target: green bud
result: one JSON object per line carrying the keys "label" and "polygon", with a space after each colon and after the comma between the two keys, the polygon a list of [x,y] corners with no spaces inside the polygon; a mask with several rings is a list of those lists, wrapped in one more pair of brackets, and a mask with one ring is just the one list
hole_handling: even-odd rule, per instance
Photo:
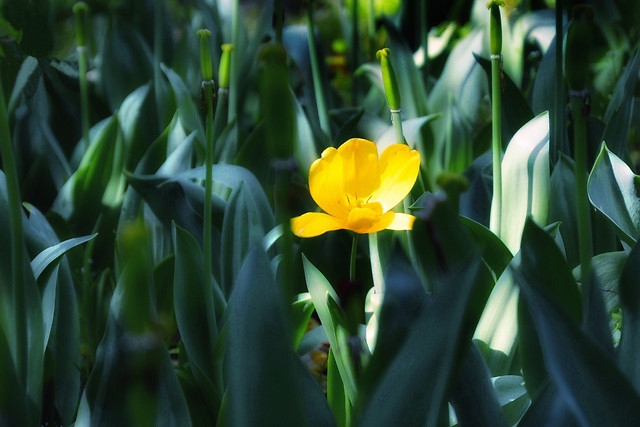
{"label": "green bud", "polygon": [[387,101],[391,110],[401,110],[401,99],[400,92],[396,77],[389,57],[390,49],[385,48],[377,51],[376,57],[380,60],[383,80]]}
{"label": "green bud", "polygon": [[232,44],[223,44],[221,48],[222,48],[222,53],[220,61],[218,80],[220,89],[227,89],[229,82],[230,66],[230,62],[231,52],[234,48]]}
{"label": "green bud", "polygon": [[75,15],[76,19],[76,36],[77,46],[86,46],[86,22],[89,9],[85,2],[77,2],[73,7],[73,11]]}
{"label": "green bud", "polygon": [[584,5],[573,8],[573,19],[567,31],[566,42],[565,65],[565,74],[570,90],[579,90],[586,89],[589,73],[589,54],[592,40],[594,15],[594,11],[592,7]]}
{"label": "green bud", "polygon": [[504,1],[491,0],[486,4],[490,11],[490,49],[492,55],[500,55],[502,50],[502,36],[501,23],[500,6],[504,5]]}
{"label": "green bud", "polygon": [[210,50],[209,45],[209,39],[211,35],[210,31],[206,29],[201,29],[197,31],[197,35],[200,39],[200,55],[202,76],[204,81],[209,81],[213,79],[212,63]]}

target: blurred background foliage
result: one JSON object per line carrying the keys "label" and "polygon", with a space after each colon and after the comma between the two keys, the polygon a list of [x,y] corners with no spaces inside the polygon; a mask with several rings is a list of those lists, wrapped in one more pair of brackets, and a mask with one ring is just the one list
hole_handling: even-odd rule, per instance
{"label": "blurred background foliage", "polygon": [[[574,425],[638,425],[640,397],[640,308],[638,274],[640,131],[640,3],[633,1],[506,0],[501,8],[503,44],[500,80],[503,193],[501,233],[490,231],[492,185],[489,14],[485,0],[425,1],[375,0],[242,1],[234,0],[87,0],[88,104],[83,108],[73,0],[0,0],[0,55],[2,166],[0,189],[0,424],[5,425]],[[401,94],[404,137],[423,159],[419,179],[403,208],[417,216],[414,231],[358,236],[356,280],[349,280],[350,233],[341,230],[303,241],[289,232],[289,218],[316,208],[308,189],[309,166],[325,149],[357,136],[375,141],[381,149],[398,141],[390,120],[376,50],[389,46]],[[576,118],[569,109],[570,96],[585,102],[587,156],[587,181],[593,274],[582,277],[576,202]],[[209,28],[215,98],[213,120],[208,122],[197,29]],[[590,37],[568,42],[576,5],[588,6]],[[229,91],[220,88],[221,45],[232,42]],[[586,91],[570,92],[569,75],[582,60]],[[214,140],[211,194],[205,195],[207,137]],[[212,224],[205,224],[204,204],[210,204]],[[372,283],[384,283],[384,295],[373,293]],[[210,231],[211,259],[203,256]],[[83,134],[83,119],[91,125],[87,142]]]}

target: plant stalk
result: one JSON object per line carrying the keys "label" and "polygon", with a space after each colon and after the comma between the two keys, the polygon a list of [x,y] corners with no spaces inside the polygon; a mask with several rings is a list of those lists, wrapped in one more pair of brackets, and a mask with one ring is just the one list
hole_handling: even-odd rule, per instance
{"label": "plant stalk", "polygon": [[492,79],[492,142],[493,164],[493,193],[491,219],[491,229],[497,236],[501,236],[502,192],[502,176],[501,172],[502,152],[501,129],[501,115],[500,111],[501,99],[501,80],[500,76],[501,70],[501,57],[492,55],[491,61]]}
{"label": "plant stalk", "polygon": [[232,29],[232,40],[231,44],[235,47],[237,47],[230,52],[230,83],[229,90],[229,121],[236,117],[238,113],[238,55],[237,51],[239,39],[239,0],[233,0]]}
{"label": "plant stalk", "polygon": [[350,264],[349,277],[350,281],[355,281],[356,277],[356,264],[357,252],[358,240],[359,236],[358,233],[353,233],[352,247],[351,250]]}
{"label": "plant stalk", "polygon": [[563,66],[564,62],[563,53],[563,0],[556,0],[555,21],[556,38],[555,65],[555,95],[552,127],[553,139],[555,142],[550,154],[552,164],[555,164],[559,156],[559,152],[569,152],[565,145],[564,132],[565,126],[564,122],[565,110],[565,96],[563,75]]}
{"label": "plant stalk", "polygon": [[378,233],[370,233],[369,236],[370,264],[371,262],[372,275],[375,293],[383,296],[385,288],[383,272],[380,258],[378,240]]}
{"label": "plant stalk", "polygon": [[590,216],[586,177],[587,175],[587,139],[586,118],[584,96],[571,94],[570,99],[570,105],[573,121],[574,156],[575,160],[575,173],[576,199],[579,252],[581,267],[581,279],[583,284],[588,284],[591,270],[592,244]]}
{"label": "plant stalk", "polygon": [[[213,140],[213,81],[204,82],[205,96],[207,101],[206,122],[205,173],[205,189],[203,229],[204,229],[203,243],[204,265],[204,277],[209,285],[211,282],[212,268],[211,264],[212,260],[211,222],[212,212],[211,202],[212,200],[212,176],[213,154],[214,147]],[[216,321],[214,315],[213,324],[215,325]]]}

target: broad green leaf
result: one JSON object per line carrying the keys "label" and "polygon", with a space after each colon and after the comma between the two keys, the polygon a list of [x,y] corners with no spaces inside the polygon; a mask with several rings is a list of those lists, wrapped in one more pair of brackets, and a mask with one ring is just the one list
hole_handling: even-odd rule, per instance
{"label": "broad green leaf", "polygon": [[[3,379],[0,383],[0,420],[7,425],[27,425],[29,422],[29,410],[31,409],[24,390],[24,386],[19,378],[14,364],[13,353],[4,332],[3,328],[0,328],[0,364],[3,368]],[[37,420],[31,420],[33,425],[37,424]]]}
{"label": "broad green leaf", "polygon": [[588,180],[588,192],[591,203],[599,210],[614,224],[621,234],[621,239],[628,243],[635,242],[640,234],[640,200],[638,193],[640,186],[640,180],[624,162],[608,149],[607,144],[603,143]]}
{"label": "broad green leaf", "polygon": [[291,365],[296,362],[291,343],[290,331],[287,324],[280,294],[275,282],[268,257],[260,247],[250,252],[238,276],[229,305],[226,370],[228,381],[230,425],[303,425],[305,417],[298,375],[300,371],[291,369]]}
{"label": "broad green leaf", "polygon": [[151,126],[158,126],[155,122],[148,117],[156,115],[151,113],[151,108],[150,84],[146,84],[136,89],[126,97],[117,111],[118,121],[122,130],[123,136],[125,154],[124,159],[125,168],[129,170],[134,168],[152,142],[148,135],[153,134],[150,130]]}
{"label": "broad green leaf", "polygon": [[329,341],[341,379],[344,385],[346,395],[352,404],[355,402],[356,396],[355,375],[349,364],[344,363],[345,358],[349,357],[349,353],[343,354],[346,349],[339,345],[336,333],[337,324],[335,326],[329,307],[328,299],[330,298],[339,303],[338,295],[321,272],[303,255],[303,265],[307,286],[317,313]]}
{"label": "broad green leaf", "polygon": [[492,379],[493,386],[499,402],[507,419],[509,425],[516,425],[528,408],[531,402],[531,399],[526,390],[523,377],[515,375],[507,375],[493,378]]}
{"label": "broad green leaf", "polygon": [[314,135],[310,124],[301,105],[290,88],[291,101],[296,115],[294,137],[294,155],[298,164],[299,168],[304,178],[308,177],[309,168],[313,162],[319,157]]}
{"label": "broad green leaf", "polygon": [[174,305],[177,324],[190,364],[191,370],[205,396],[208,405],[218,406],[222,390],[217,388],[223,379],[217,377],[215,362],[215,346],[218,339],[218,328],[216,318],[219,314],[215,313],[213,292],[212,287],[219,286],[214,282],[204,280],[203,275],[204,270],[201,250],[195,238],[186,231],[174,224],[173,229],[173,236],[175,251],[174,286]]}
{"label": "broad green leaf", "polygon": [[37,82],[40,75],[37,59],[31,56],[27,56],[22,63],[18,72],[9,100],[7,110],[10,115],[16,107],[21,96],[23,95],[23,91],[34,91],[34,87],[37,86]]}
{"label": "broad green leaf", "polygon": [[528,122],[514,135],[506,149],[502,163],[502,204],[499,224],[495,215],[496,206],[492,206],[491,230],[499,230],[499,235],[513,254],[518,251],[523,228],[527,217],[532,216],[540,225],[546,225],[548,220],[550,184],[549,153],[549,114],[545,112]]}
{"label": "broad green leaf", "polygon": [[[424,125],[440,117],[440,114],[431,114],[425,116],[404,120],[402,121],[403,133],[406,141],[409,146],[423,152],[422,147],[422,140],[421,131]],[[381,153],[389,146],[397,143],[395,131],[391,124],[380,136],[375,139],[376,144],[378,148],[379,153]]]}
{"label": "broad green leaf", "polygon": [[498,394],[492,383],[489,371],[481,354],[476,345],[472,344],[465,358],[451,392],[450,399],[451,404],[455,411],[457,421],[459,425],[482,425],[507,426],[507,420],[500,408],[510,401],[509,396],[505,397]]}
{"label": "broad green leaf", "polygon": [[[407,336],[390,362],[380,376],[373,389],[359,395],[358,425],[392,425],[401,419],[405,425],[437,425],[440,413],[457,371],[470,343],[472,333],[493,284],[490,274],[479,257],[470,259],[457,273],[453,273],[447,281],[438,286],[439,291],[427,309],[422,310],[407,332]],[[371,363],[377,358],[374,352]]]}
{"label": "broad green leaf", "polygon": [[574,267],[579,264],[579,257],[576,208],[574,164],[572,159],[563,154],[559,154],[559,158],[553,170],[550,183],[552,190],[550,193],[550,201],[549,222],[560,222],[559,231],[561,235],[566,259],[570,266]]}
{"label": "broad green leaf", "polygon": [[31,262],[31,267],[36,280],[44,270],[52,263],[58,259],[71,249],[88,241],[96,237],[97,233],[87,236],[72,238],[49,247],[38,254]]}
{"label": "broad green leaf", "polygon": [[[594,425],[632,425],[640,422],[640,415],[635,409],[640,403],[640,398],[628,380],[619,369],[611,356],[582,331],[576,318],[574,309],[569,308],[549,282],[520,270],[513,271],[540,341],[545,366],[552,380],[576,417],[579,423]],[[546,239],[546,245],[553,245],[552,239],[529,220],[523,240],[523,247],[538,248],[538,244]],[[565,279],[569,282],[554,282],[560,284],[573,286],[572,280]]]}
{"label": "broad green leaf", "polygon": [[184,124],[187,131],[198,131],[198,138],[201,143],[204,139],[205,135],[204,127],[201,119],[200,110],[198,109],[191,96],[191,92],[187,89],[182,79],[170,68],[161,64],[162,70],[167,77],[176,98],[177,109],[181,122]]}
{"label": "broad green leaf", "polygon": [[292,303],[292,323],[294,327],[293,332],[293,346],[296,351],[298,351],[300,343],[304,336],[314,309],[310,294],[308,293],[303,293],[298,295],[296,300]]}

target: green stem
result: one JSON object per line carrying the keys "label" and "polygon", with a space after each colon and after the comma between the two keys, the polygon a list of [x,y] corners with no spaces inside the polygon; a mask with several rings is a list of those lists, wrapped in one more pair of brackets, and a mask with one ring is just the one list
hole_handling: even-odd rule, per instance
{"label": "green stem", "polygon": [[308,39],[312,71],[313,80],[320,125],[325,137],[329,138],[331,134],[330,131],[330,123],[323,90],[317,54],[313,21],[313,2],[309,1],[307,9],[307,17]]}
{"label": "green stem", "polygon": [[401,114],[400,110],[391,110],[391,118],[395,133],[396,137],[396,143],[402,144],[406,143],[403,133],[403,127],[401,118]]}
{"label": "green stem", "polygon": [[377,294],[383,295],[385,287],[384,283],[384,279],[380,257],[379,251],[378,240],[378,233],[369,233],[369,240],[370,262],[371,263],[372,275],[375,292]]}
{"label": "green stem", "polygon": [[[205,96],[207,101],[206,122],[205,170],[205,189],[203,229],[204,230],[203,241],[204,267],[204,278],[211,287],[211,281],[212,270],[211,261],[212,248],[211,235],[211,225],[212,209],[211,205],[212,195],[212,176],[213,154],[213,82],[204,82]],[[215,315],[209,320],[217,331]]]}
{"label": "green stem", "polygon": [[85,46],[78,46],[77,49],[78,56],[79,74],[80,93],[81,101],[81,112],[82,132],[85,150],[89,147],[90,143],[89,136],[89,115],[88,92],[87,81],[86,77],[87,71],[87,51]]}
{"label": "green stem", "polygon": [[164,125],[165,111],[166,104],[163,102],[160,82],[161,80],[161,71],[160,64],[163,53],[162,44],[162,10],[163,0],[156,0],[154,8],[154,61],[153,66],[154,86],[154,90],[156,106],[156,111],[158,119],[158,129],[161,133]]}
{"label": "green stem", "polygon": [[357,252],[358,240],[359,236],[358,233],[353,233],[352,247],[351,252],[350,264],[349,277],[351,281],[355,281],[356,277],[356,264]]}
{"label": "green stem", "polygon": [[2,82],[2,76],[0,71],[0,154],[5,176],[9,213],[11,244],[12,299],[12,303],[14,310],[15,332],[14,343],[17,374],[22,383],[26,385],[27,377],[27,322],[26,303],[24,291],[24,239],[23,234],[21,205],[17,170],[14,158]]}
{"label": "green stem", "polygon": [[500,111],[501,99],[501,80],[500,76],[501,70],[501,57],[498,55],[492,55],[491,61],[492,81],[492,141],[493,163],[493,193],[491,219],[491,229],[497,236],[501,236],[502,192],[502,176],[501,171],[502,153],[501,130],[501,115]]}
{"label": "green stem", "polygon": [[282,36],[284,24],[284,13],[283,4],[282,0],[276,0],[274,9],[275,17],[275,24],[276,42],[282,45]]}
{"label": "green stem", "polygon": [[584,101],[584,97],[580,95],[570,95],[570,104],[573,122],[573,131],[575,166],[576,204],[577,211],[578,229],[579,252],[581,267],[581,276],[583,285],[587,283],[590,276],[592,252],[592,245],[590,217],[586,178],[587,176],[587,139],[586,118]]}
{"label": "green stem", "polygon": [[238,112],[238,67],[239,31],[239,0],[233,0],[232,31],[232,44],[234,48],[230,53],[230,69],[229,92],[229,120],[231,120],[237,116]]}

